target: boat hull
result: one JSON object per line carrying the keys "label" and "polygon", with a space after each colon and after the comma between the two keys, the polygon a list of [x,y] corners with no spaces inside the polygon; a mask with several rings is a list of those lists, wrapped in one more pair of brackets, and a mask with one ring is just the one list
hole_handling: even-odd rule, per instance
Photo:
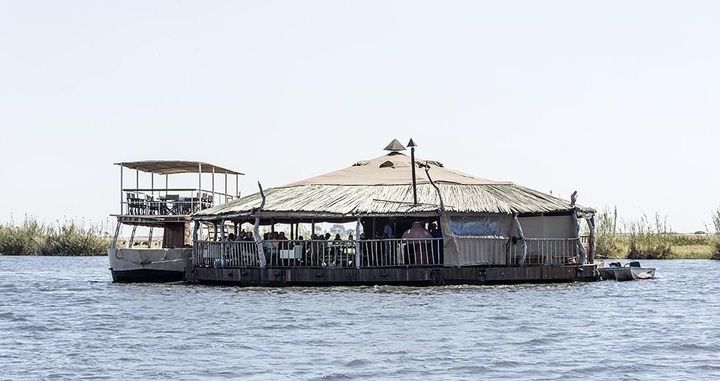
{"label": "boat hull", "polygon": [[183,281],[185,277],[185,272],[172,271],[154,270],[141,269],[139,270],[135,270],[117,271],[111,270],[113,282],[120,283],[150,283]]}
{"label": "boat hull", "polygon": [[114,282],[166,282],[183,280],[185,276],[185,271],[191,261],[192,249],[188,248],[176,249],[130,249],[119,248],[108,250],[111,274]]}
{"label": "boat hull", "polygon": [[616,267],[601,267],[599,268],[598,268],[600,275],[600,277],[604,280],[611,280],[616,279],[615,274],[615,273],[617,269]]}
{"label": "boat hull", "polygon": [[634,279],[632,275],[632,272],[630,267],[624,267],[620,268],[617,268],[614,273],[616,281],[630,281]]}

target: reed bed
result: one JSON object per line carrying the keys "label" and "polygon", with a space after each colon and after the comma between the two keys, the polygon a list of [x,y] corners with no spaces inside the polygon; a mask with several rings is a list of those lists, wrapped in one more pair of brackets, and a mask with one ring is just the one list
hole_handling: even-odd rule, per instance
{"label": "reed bed", "polygon": [[720,259],[720,210],[717,211],[714,217],[716,228],[715,234],[684,234],[672,232],[666,218],[658,214],[652,217],[644,216],[635,221],[619,223],[617,208],[611,210],[605,209],[596,215],[596,253],[599,258],[657,259]]}
{"label": "reed bed", "polygon": [[712,257],[711,258],[716,260],[720,260],[720,207],[713,212],[712,219],[715,231]]}
{"label": "reed bed", "polygon": [[105,255],[110,241],[100,225],[87,225],[83,222],[68,220],[54,224],[45,224],[32,217],[26,217],[21,224],[8,223],[0,226],[0,255],[33,255],[56,256],[78,256]]}

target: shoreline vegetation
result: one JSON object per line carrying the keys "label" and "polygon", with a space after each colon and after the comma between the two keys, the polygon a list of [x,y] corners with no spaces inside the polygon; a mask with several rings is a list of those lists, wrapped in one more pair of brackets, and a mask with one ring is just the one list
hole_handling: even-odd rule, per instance
{"label": "shoreline vegetation", "polygon": [[[619,222],[617,208],[601,210],[596,216],[596,257],[612,259],[711,259],[720,260],[720,207],[712,213],[712,226],[705,229],[714,231],[685,234],[672,232],[666,219],[657,214],[652,218],[644,216],[638,220],[627,223]],[[84,222],[79,223],[73,220],[59,221],[55,224],[47,224],[27,216],[21,224],[7,223],[0,226],[0,255],[69,256],[104,256],[110,244],[110,236],[98,225],[87,226]],[[148,246],[144,243],[136,242],[137,246]]]}
{"label": "shoreline vegetation", "polygon": [[0,226],[0,255],[62,256],[98,256],[107,255],[106,251],[110,243],[109,235],[103,232],[100,226],[87,226],[83,223],[79,223],[73,220],[59,221],[55,224],[47,224],[39,221],[35,218],[26,217],[20,225],[11,222]]}
{"label": "shoreline vegetation", "polygon": [[606,209],[596,215],[596,257],[614,259],[711,259],[720,260],[720,208],[713,212],[712,220],[714,231],[709,228],[692,234],[674,233],[668,225],[667,219],[657,214],[652,219],[645,215],[638,220],[620,224],[618,218],[617,207],[612,210]]}

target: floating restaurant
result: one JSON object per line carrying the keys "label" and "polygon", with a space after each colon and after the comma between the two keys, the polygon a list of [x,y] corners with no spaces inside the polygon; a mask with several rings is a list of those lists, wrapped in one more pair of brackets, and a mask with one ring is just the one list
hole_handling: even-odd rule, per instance
{"label": "floating restaurant", "polygon": [[[415,142],[409,140],[410,155],[405,155],[406,148],[396,139],[385,148],[387,153],[374,159],[359,161],[346,168],[286,185],[265,190],[215,206],[196,211],[193,215],[192,262],[185,277],[192,282],[249,286],[401,285],[482,284],[589,281],[598,280],[598,265],[594,260],[594,210],[575,204],[575,195],[568,201],[509,182],[494,181],[465,174],[445,167],[441,162],[415,158]],[[339,230],[335,236],[317,234],[321,224],[351,225],[349,230]],[[581,224],[586,224],[589,236],[580,236]]]}

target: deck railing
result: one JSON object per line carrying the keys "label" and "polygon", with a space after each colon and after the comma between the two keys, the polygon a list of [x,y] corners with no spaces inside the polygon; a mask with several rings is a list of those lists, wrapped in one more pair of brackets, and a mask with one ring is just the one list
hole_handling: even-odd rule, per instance
{"label": "deck railing", "polygon": [[[414,266],[433,266],[442,265],[442,238],[431,239],[401,239],[349,241],[348,240],[263,240],[261,246],[267,267],[329,267],[336,268]],[[199,266],[222,267],[260,267],[257,242],[252,241],[215,241],[197,240],[194,245],[194,263]]]}
{"label": "deck railing", "polygon": [[[578,259],[579,252],[577,246],[578,238],[526,238],[525,240],[527,247],[527,253],[524,264],[529,265],[560,265],[576,263]],[[512,246],[512,252],[510,264],[515,265],[520,264],[519,261],[522,255],[522,248],[521,243]]]}
{"label": "deck railing", "polygon": [[[430,239],[396,239],[351,241],[305,240],[266,240],[261,242],[262,252],[267,267],[300,267],[363,268],[440,266],[444,265],[442,237]],[[460,263],[476,265],[557,265],[570,264],[578,258],[577,238],[542,239],[536,238],[526,238],[527,249],[525,259],[522,263],[522,240],[514,243],[505,238],[471,237],[458,237]],[[209,241],[199,240],[194,243],[194,263],[199,266],[218,267],[259,267],[258,244],[254,241]]]}

